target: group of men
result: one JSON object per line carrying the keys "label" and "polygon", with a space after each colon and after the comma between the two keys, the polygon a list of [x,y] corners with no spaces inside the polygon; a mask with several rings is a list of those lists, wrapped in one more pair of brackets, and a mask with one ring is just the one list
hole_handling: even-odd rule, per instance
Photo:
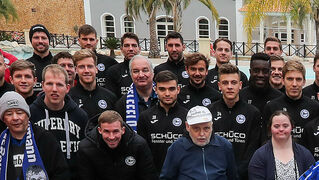
{"label": "group of men", "polygon": [[174,32],[169,33],[165,39],[168,56],[167,61],[153,68],[152,62],[146,57],[139,55],[141,50],[138,37],[133,33],[125,33],[121,38],[120,48],[125,60],[120,63],[108,56],[97,53],[96,48],[98,42],[96,30],[91,25],[84,25],[79,28],[78,41],[82,49],[72,55],[66,52],[61,52],[53,56],[49,50],[50,33],[43,25],[37,24],[31,27],[29,37],[34,50],[33,56],[26,60],[17,60],[11,64],[9,82],[5,82],[5,61],[0,55],[0,93],[1,145],[0,163],[1,179],[22,179],[32,174],[52,179],[204,179],[248,179],[248,162],[255,151],[267,138],[266,125],[271,114],[277,110],[288,111],[296,123],[293,132],[295,138],[309,149],[318,161],[319,123],[318,117],[319,99],[319,56],[315,57],[313,69],[316,73],[315,83],[303,90],[305,83],[305,67],[297,60],[284,61],[281,56],[283,52],[280,40],[274,37],[266,38],[264,53],[256,53],[250,59],[250,79],[234,65],[230,63],[232,56],[232,42],[222,37],[213,42],[213,55],[216,60],[216,67],[209,70],[210,60],[200,53],[194,53],[184,56],[185,45],[181,34]]}

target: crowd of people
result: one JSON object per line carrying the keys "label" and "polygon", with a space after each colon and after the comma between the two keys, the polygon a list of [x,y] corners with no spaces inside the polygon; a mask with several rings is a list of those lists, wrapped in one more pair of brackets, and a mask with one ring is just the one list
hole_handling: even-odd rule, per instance
{"label": "crowd of people", "polygon": [[11,57],[9,64],[4,63],[9,54],[0,52],[0,145],[0,180],[35,179],[62,179],[149,180],[157,179],[170,180],[204,179],[208,180],[223,179],[236,180],[275,179],[296,180],[312,165],[319,159],[319,73],[319,55],[315,55],[313,67],[315,74],[315,82],[305,88],[305,67],[300,59],[284,60],[280,39],[273,37],[265,38],[264,51],[252,55],[250,59],[249,79],[238,67],[230,63],[233,51],[232,42],[224,38],[219,38],[214,41],[212,54],[216,60],[216,66],[209,70],[210,60],[201,53],[192,53],[184,55],[185,46],[182,35],[177,32],[170,32],[165,39],[165,46],[168,53],[167,61],[154,67],[147,57],[139,55],[141,48],[137,34],[128,32],[121,37],[120,48],[125,60],[119,63],[111,57],[97,53],[96,48],[98,42],[96,29],[89,25],[82,25],[78,31],[78,41],[81,49],[72,55],[67,52],[61,52],[53,56],[49,49],[50,33],[41,23],[31,26],[29,36],[34,52],[31,58],[24,60],[18,60]]}

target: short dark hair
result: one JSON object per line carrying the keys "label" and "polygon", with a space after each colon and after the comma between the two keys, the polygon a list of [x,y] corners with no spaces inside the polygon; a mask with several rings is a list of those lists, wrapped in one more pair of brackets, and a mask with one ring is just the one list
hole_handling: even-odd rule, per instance
{"label": "short dark hair", "polygon": [[62,58],[72,59],[72,60],[74,64],[74,60],[72,55],[68,52],[59,52],[59,53],[55,55],[52,59],[52,64],[58,64],[58,60]]}
{"label": "short dark hair", "polygon": [[84,59],[85,58],[89,58],[89,57],[93,58],[95,66],[96,64],[97,66],[97,58],[95,54],[92,50],[88,49],[82,49],[80,50],[75,52],[74,56],[73,54],[74,62],[75,66],[77,66],[77,62]]}
{"label": "short dark hair", "polygon": [[267,124],[268,133],[269,137],[271,134],[271,129],[273,118],[276,116],[282,115],[286,116],[289,120],[293,129],[294,125],[295,126],[294,120],[291,117],[287,111],[279,110],[276,111],[271,115]]}
{"label": "short dark hair", "polygon": [[241,77],[240,74],[240,72],[237,66],[233,65],[230,63],[224,63],[226,64],[222,64],[218,69],[218,73],[220,78],[220,75],[227,74],[238,74],[239,78]]}
{"label": "short dark hair", "polygon": [[197,52],[186,56],[184,62],[185,66],[188,68],[189,66],[197,64],[198,62],[202,60],[203,62],[204,60],[206,67],[206,69],[207,71],[209,66],[210,60],[202,54]]}
{"label": "short dark hair", "polygon": [[281,61],[285,62],[283,57],[276,55],[270,55],[270,63],[274,61]]}
{"label": "short dark hair", "polygon": [[271,36],[269,37],[267,37],[264,43],[264,49],[266,46],[267,42],[271,41],[278,42],[279,43],[279,47],[282,52],[282,46],[281,42],[277,37]]}
{"label": "short dark hair", "polygon": [[26,69],[30,69],[32,73],[33,77],[36,77],[35,70],[35,66],[32,62],[24,60],[17,60],[11,64],[9,68],[11,77],[13,77],[14,72],[17,71]]}
{"label": "short dark hair", "polygon": [[101,127],[101,124],[104,123],[110,123],[108,124],[118,121],[120,122],[122,128],[124,126],[124,122],[123,119],[119,113],[113,110],[107,110],[102,113],[101,114],[98,119],[98,126]]}
{"label": "short dark hair", "polygon": [[268,61],[269,63],[270,57],[270,56],[264,53],[258,52],[260,53],[256,53],[251,56],[250,65],[251,67],[252,62],[256,60]]}
{"label": "short dark hair", "polygon": [[81,26],[78,31],[78,36],[79,38],[81,34],[86,35],[88,35],[94,33],[95,35],[95,37],[97,37],[97,33],[95,29],[91,25],[85,24]]}
{"label": "short dark hair", "polygon": [[229,39],[225,38],[220,38],[216,39],[213,43],[213,49],[216,50],[218,42],[224,41],[228,43],[230,45],[230,49],[232,52],[232,43]]}
{"label": "short dark hair", "polygon": [[315,66],[316,63],[319,59],[319,53],[317,54],[316,54],[314,58],[314,62],[313,66]]}
{"label": "short dark hair", "polygon": [[173,31],[174,32],[169,32],[165,38],[165,42],[166,42],[170,39],[180,39],[181,43],[184,44],[182,35],[180,33]]}
{"label": "short dark hair", "polygon": [[168,70],[163,70],[165,71],[161,71],[157,74],[156,75],[154,79],[154,80],[156,83],[167,82],[172,80],[176,81],[176,85],[178,82],[178,77],[172,72]]}
{"label": "short dark hair", "polygon": [[140,46],[139,43],[139,39],[137,35],[131,32],[128,32],[124,34],[121,38],[121,47],[123,47],[124,41],[126,38],[133,39],[137,42],[138,46]]}

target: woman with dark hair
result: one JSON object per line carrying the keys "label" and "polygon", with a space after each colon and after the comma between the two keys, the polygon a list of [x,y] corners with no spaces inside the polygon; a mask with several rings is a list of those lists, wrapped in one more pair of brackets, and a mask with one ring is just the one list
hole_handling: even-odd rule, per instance
{"label": "woman with dark hair", "polygon": [[277,111],[271,115],[270,120],[268,126],[269,134],[271,135],[271,139],[264,145],[258,149],[256,151],[250,161],[248,169],[249,177],[250,180],[262,180],[297,180],[301,176],[303,172],[307,170],[315,161],[312,155],[309,150],[302,146],[294,142],[293,142],[291,133],[293,128],[293,121],[289,115],[286,111]]}

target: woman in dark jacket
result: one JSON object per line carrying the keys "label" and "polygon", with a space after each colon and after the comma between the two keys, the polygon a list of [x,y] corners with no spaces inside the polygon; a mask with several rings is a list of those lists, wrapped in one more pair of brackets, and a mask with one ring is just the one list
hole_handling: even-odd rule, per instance
{"label": "woman in dark jacket", "polygon": [[292,137],[291,132],[293,128],[293,123],[290,117],[287,112],[283,111],[276,111],[270,118],[268,128],[271,134],[271,139],[264,145],[257,150],[250,161],[248,169],[249,177],[250,180],[263,180],[286,179],[284,180],[297,179],[301,176],[303,172],[307,170],[315,161],[312,155],[309,150],[302,146],[292,141]]}

